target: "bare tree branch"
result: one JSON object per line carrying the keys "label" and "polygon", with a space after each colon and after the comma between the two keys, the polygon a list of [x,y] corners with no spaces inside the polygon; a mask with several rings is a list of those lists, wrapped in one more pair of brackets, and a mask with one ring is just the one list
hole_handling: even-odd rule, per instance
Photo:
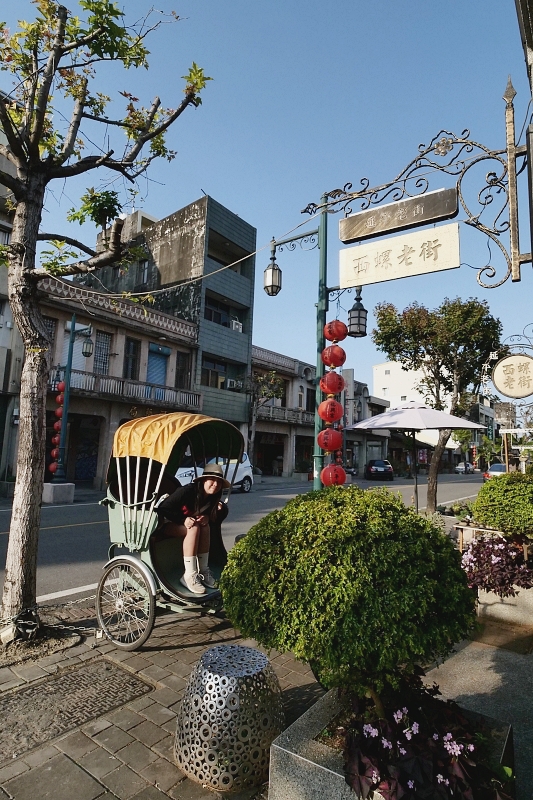
{"label": "bare tree branch", "polygon": [[186,95],[179,107],[162,123],[151,131],[145,134],[140,135],[135,143],[122,161],[129,162],[133,162],[146,142],[151,140],[164,131],[177,119],[190,104],[194,102],[196,96],[195,92],[191,90]]}
{"label": "bare tree branch", "polygon": [[12,155],[19,159],[21,163],[26,163],[26,154],[24,151],[20,137],[13,126],[12,121],[7,111],[6,102],[2,99],[0,102],[0,128],[2,128],[8,140],[8,144],[12,152]]}
{"label": "bare tree branch", "polygon": [[131,124],[120,120],[111,120],[104,117],[100,117],[86,113],[84,112],[82,116],[86,119],[88,119],[102,123],[121,127],[128,128],[134,127]]}
{"label": "bare tree branch", "polygon": [[114,151],[112,150],[102,156],[89,156],[71,165],[63,166],[58,166],[51,168],[48,174],[50,179],[61,179],[81,174],[101,166],[105,166],[122,174],[133,183],[133,179],[128,174],[127,170],[131,165],[110,159]]}
{"label": "bare tree branch", "polygon": [[47,233],[43,232],[38,234],[36,238],[39,241],[61,241],[82,251],[92,257],[96,256],[96,252],[78,240],[71,237],[60,234]]}
{"label": "bare tree branch", "polygon": [[[86,274],[98,269],[117,262],[122,253],[121,235],[124,221],[118,218],[114,220],[110,233],[107,250],[95,255],[89,259],[71,264],[53,272],[57,276],[66,276],[78,274]],[[37,281],[49,277],[49,273],[44,270],[34,270],[28,273],[30,277]],[[65,241],[68,240],[64,237],[59,237]],[[87,250],[84,246],[81,249]]]}
{"label": "bare tree branch", "polygon": [[63,54],[65,54],[73,50],[79,49],[89,44],[96,39],[103,33],[105,32],[105,28],[103,27],[98,28],[90,34],[84,37],[81,37],[66,45],[63,45],[61,49]]}
{"label": "bare tree branch", "polygon": [[35,107],[35,117],[29,141],[30,153],[33,157],[39,157],[39,147],[41,140],[44,127],[52,82],[54,78],[57,67],[61,58],[68,10],[60,4],[57,9],[57,15],[58,25],[54,40],[43,75],[43,79],[37,97],[37,101]]}
{"label": "bare tree branch", "polygon": [[17,201],[18,200],[23,200],[26,195],[25,185],[14,176],[0,169],[0,185],[4,186],[11,190]]}
{"label": "bare tree branch", "polygon": [[87,95],[87,86],[88,82],[86,78],[82,81],[81,92],[81,96],[77,97],[75,103],[69,127],[60,158],[55,163],[64,164],[70,157],[74,151],[76,140],[79,130]]}

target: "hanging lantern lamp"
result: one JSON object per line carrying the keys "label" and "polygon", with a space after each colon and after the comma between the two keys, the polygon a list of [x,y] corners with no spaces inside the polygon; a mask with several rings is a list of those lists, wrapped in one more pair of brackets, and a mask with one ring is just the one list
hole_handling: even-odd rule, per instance
{"label": "hanging lantern lamp", "polygon": [[324,486],[341,485],[346,482],[346,472],[341,466],[334,464],[330,464],[321,471],[320,479]]}
{"label": "hanging lantern lamp", "polygon": [[318,416],[327,423],[332,423],[342,418],[344,412],[342,405],[338,402],[332,399],[327,399],[318,406]]}
{"label": "hanging lantern lamp", "polygon": [[328,395],[336,395],[341,393],[345,387],[345,382],[343,377],[335,371],[329,371],[321,378],[319,383],[321,391]]}
{"label": "hanging lantern lamp", "polygon": [[325,365],[333,368],[342,366],[345,362],[346,358],[346,354],[344,350],[337,345],[330,345],[322,350],[321,359]]}
{"label": "hanging lantern lamp", "polygon": [[337,319],[326,323],[324,327],[324,337],[329,341],[335,342],[344,340],[348,335],[348,329],[345,323]]}
{"label": "hanging lantern lamp", "polygon": [[348,335],[357,338],[365,337],[367,334],[367,318],[368,312],[364,307],[361,300],[361,287],[359,285],[356,289],[356,296],[354,304],[349,312],[348,323]]}
{"label": "hanging lantern lamp", "polygon": [[332,428],[327,428],[319,433],[317,437],[317,442],[320,448],[330,452],[342,447],[343,436],[339,431]]}

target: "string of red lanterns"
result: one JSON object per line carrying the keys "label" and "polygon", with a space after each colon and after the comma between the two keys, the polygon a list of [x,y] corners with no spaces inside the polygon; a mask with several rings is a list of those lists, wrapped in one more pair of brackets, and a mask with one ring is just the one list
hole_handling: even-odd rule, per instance
{"label": "string of red lanterns", "polygon": [[59,450],[58,446],[60,442],[60,435],[62,424],[64,397],[64,393],[66,386],[65,381],[60,381],[57,385],[57,390],[59,393],[55,398],[58,405],[54,413],[57,419],[53,426],[55,432],[51,439],[51,441],[53,448],[50,453],[53,460],[49,465],[48,469],[51,473],[55,473],[58,468]]}
{"label": "string of red lanterns", "polygon": [[342,466],[342,447],[343,439],[341,431],[332,427],[333,423],[341,419],[344,413],[343,407],[335,398],[345,387],[344,377],[334,370],[343,365],[346,359],[346,353],[342,347],[338,346],[337,342],[345,339],[348,334],[348,327],[341,320],[333,320],[324,325],[324,337],[333,343],[324,348],[321,355],[322,361],[329,370],[320,380],[320,388],[327,398],[318,405],[318,415],[325,422],[326,428],[319,433],[317,440],[319,447],[325,451],[327,456],[334,452],[336,463],[332,463],[324,467],[320,474],[320,480],[325,486],[336,485],[343,485],[346,481],[346,473]]}

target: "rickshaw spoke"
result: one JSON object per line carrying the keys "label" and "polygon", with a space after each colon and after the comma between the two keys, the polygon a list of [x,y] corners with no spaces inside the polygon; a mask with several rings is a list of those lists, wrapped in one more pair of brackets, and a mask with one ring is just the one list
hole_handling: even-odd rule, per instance
{"label": "rickshaw spoke", "polygon": [[153,626],[155,611],[155,601],[147,580],[140,568],[128,561],[118,560],[109,565],[101,579],[97,593],[97,616],[101,627],[106,636],[119,647],[126,649],[134,649],[142,644],[148,637]]}

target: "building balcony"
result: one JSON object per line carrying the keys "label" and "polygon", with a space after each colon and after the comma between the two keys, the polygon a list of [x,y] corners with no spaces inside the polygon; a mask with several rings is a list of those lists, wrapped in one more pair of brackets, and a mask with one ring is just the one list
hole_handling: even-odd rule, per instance
{"label": "building balcony", "polygon": [[314,426],[314,413],[297,409],[291,409],[282,407],[270,406],[266,406],[259,407],[257,415],[258,420],[268,420],[276,422],[284,422],[290,424],[309,426]]}
{"label": "building balcony", "polygon": [[[166,386],[150,384],[108,375],[102,375],[71,369],[71,376],[70,391],[72,396],[84,396],[90,398],[142,403],[166,410],[183,410],[199,412],[202,407],[202,397],[201,393]],[[50,373],[48,384],[49,391],[56,392],[58,382],[64,379],[64,367],[53,367]]]}

